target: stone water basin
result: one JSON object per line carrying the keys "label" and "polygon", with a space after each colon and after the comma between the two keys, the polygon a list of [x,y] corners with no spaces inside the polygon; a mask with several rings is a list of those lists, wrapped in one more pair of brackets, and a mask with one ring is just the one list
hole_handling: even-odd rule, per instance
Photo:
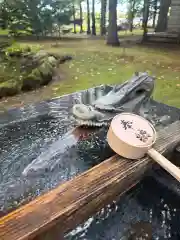
{"label": "stone water basin", "polygon": [[[114,153],[107,147],[106,134],[107,129],[102,128],[97,132],[81,138],[77,138],[70,133],[74,123],[71,114],[71,107],[76,101],[82,97],[80,92],[70,95],[18,109],[13,109],[1,115],[0,120],[0,145],[1,149],[0,158],[0,214],[2,216],[22,205],[30,201],[41,194],[54,188],[63,182],[66,181],[97,164],[109,157]],[[108,240],[119,239],[180,239],[179,221],[180,215],[180,186],[168,175],[161,168],[156,171],[150,171],[148,175],[134,188],[123,196],[119,202],[114,202],[103,209],[97,214],[65,236],[65,239],[80,239],[97,240],[106,239]],[[152,106],[155,110],[157,115],[164,115],[168,113],[171,122],[179,119],[180,114],[180,110],[175,108],[170,107],[152,101]]]}

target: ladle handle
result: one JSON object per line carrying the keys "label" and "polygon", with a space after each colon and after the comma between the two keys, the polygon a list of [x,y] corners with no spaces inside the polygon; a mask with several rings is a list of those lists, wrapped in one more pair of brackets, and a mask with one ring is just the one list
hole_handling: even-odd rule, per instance
{"label": "ladle handle", "polygon": [[155,161],[160,165],[176,179],[180,182],[180,169],[176,166],[173,164],[167,159],[154,149],[152,147],[149,151],[148,149],[148,155]]}

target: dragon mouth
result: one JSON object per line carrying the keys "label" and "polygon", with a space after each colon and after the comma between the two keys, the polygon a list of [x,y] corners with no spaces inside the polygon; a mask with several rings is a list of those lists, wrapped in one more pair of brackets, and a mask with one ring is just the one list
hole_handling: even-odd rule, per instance
{"label": "dragon mouth", "polygon": [[76,119],[76,123],[81,126],[98,127],[108,126],[109,125],[108,122],[97,122],[90,120],[86,120]]}
{"label": "dragon mouth", "polygon": [[77,124],[81,126],[94,126],[98,127],[107,126],[108,124],[108,120],[110,120],[105,118],[107,117],[106,115],[102,113],[97,110],[96,110],[91,106],[90,106],[83,104],[77,104],[73,106],[72,112],[74,117]]}
{"label": "dragon mouth", "polygon": [[83,100],[85,99],[85,101],[82,101],[78,104],[75,104],[72,109],[72,113],[74,117],[76,123],[80,126],[97,126],[95,127],[109,126],[110,122],[115,115],[122,112],[133,112],[138,113],[145,103],[149,100],[154,88],[154,78],[149,77],[147,73],[139,73],[134,76],[128,81],[122,84],[113,86],[109,86],[108,91],[104,91],[102,94],[102,89],[97,87],[96,90],[102,95],[100,96],[95,96],[96,94],[91,91],[85,91],[85,97],[83,95]]}

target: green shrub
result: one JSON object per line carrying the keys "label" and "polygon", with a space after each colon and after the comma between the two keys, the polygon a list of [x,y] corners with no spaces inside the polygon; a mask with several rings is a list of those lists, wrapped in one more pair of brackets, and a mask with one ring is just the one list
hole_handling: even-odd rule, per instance
{"label": "green shrub", "polygon": [[23,44],[19,44],[15,43],[5,49],[5,53],[6,57],[19,57],[24,53],[36,52],[40,50],[41,49],[40,45],[34,45],[34,46]]}
{"label": "green shrub", "polygon": [[0,83],[0,98],[7,96],[12,96],[20,92],[22,87],[22,85],[21,81],[17,81],[13,79]]}
{"label": "green shrub", "polygon": [[11,46],[6,48],[6,52],[5,53],[7,57],[10,57],[17,56],[17,57],[22,55],[22,53],[31,52],[31,48],[28,46],[22,46],[19,44],[14,44]]}

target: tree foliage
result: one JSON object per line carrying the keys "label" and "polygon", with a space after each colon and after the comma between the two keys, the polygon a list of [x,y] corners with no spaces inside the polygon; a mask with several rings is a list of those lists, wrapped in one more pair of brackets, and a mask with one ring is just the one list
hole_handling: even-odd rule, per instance
{"label": "tree foliage", "polygon": [[54,26],[59,25],[68,24],[72,15],[72,1],[68,0],[3,0],[1,3],[1,25],[7,27],[12,31],[10,32],[16,34],[21,31],[30,32],[36,34],[36,35],[41,34],[45,34],[52,31]]}
{"label": "tree foliage", "polygon": [[143,6],[143,1],[141,0],[128,0],[128,19],[131,33],[133,29],[133,21],[136,16],[142,16]]}

